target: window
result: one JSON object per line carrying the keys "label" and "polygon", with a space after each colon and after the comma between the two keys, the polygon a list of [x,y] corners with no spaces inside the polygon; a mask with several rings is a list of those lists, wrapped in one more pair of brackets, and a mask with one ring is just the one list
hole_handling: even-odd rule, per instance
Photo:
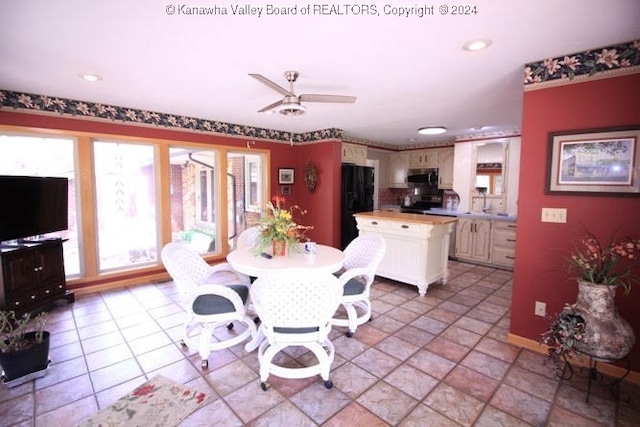
{"label": "window", "polygon": [[75,151],[76,140],[71,138],[58,138],[35,136],[28,136],[9,134],[2,134],[0,138],[0,174],[9,175],[41,176],[64,177],[69,178],[68,195],[68,230],[54,233],[49,233],[46,237],[55,237],[67,240],[63,243],[65,272],[67,277],[77,276],[81,274],[81,261],[80,248],[81,244],[78,233],[79,219],[77,206],[80,206],[76,190]]}
{"label": "window", "polygon": [[95,171],[96,214],[99,260],[99,270],[103,271],[143,264],[154,263],[158,260],[158,228],[156,202],[155,153],[154,146],[116,142],[95,141],[93,144]]}
{"label": "window", "polygon": [[183,147],[172,147],[169,149],[170,165],[171,201],[171,219],[172,241],[183,241],[200,253],[207,253],[220,251],[216,238],[220,231],[219,225],[217,220],[220,215],[219,187],[216,164],[218,153],[214,150],[195,150]]}
{"label": "window", "polygon": [[260,212],[263,204],[262,189],[262,179],[261,158],[258,156],[246,156],[245,161],[245,202],[246,210],[252,212]]}

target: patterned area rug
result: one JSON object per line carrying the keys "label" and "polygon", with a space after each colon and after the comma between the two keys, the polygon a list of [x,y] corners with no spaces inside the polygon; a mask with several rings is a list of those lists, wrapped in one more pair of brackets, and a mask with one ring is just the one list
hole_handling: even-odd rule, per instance
{"label": "patterned area rug", "polygon": [[197,409],[205,404],[210,396],[189,387],[177,384],[161,375],[157,375],[111,405],[80,423],[78,427],[145,426],[175,426]]}

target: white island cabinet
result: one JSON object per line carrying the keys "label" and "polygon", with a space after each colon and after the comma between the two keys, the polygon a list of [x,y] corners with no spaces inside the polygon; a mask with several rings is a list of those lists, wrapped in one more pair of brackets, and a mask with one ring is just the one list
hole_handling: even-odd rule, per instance
{"label": "white island cabinet", "polygon": [[386,242],[386,253],[376,273],[377,275],[417,286],[420,295],[424,297],[430,284],[440,280],[446,285],[448,277],[449,236],[455,226],[457,219],[450,217],[392,212],[375,211],[354,214],[360,235],[373,234],[380,234]]}

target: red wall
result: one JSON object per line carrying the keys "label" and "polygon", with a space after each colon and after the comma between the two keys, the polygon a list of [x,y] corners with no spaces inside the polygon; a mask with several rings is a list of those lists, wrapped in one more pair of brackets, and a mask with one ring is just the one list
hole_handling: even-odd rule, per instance
{"label": "red wall", "polygon": [[[560,270],[565,266],[564,260],[576,240],[585,229],[592,231],[601,239],[607,241],[614,233],[619,237],[626,235],[640,237],[640,197],[613,197],[544,195],[547,166],[548,132],[597,128],[628,125],[640,125],[640,73],[626,76],[596,80],[525,92],[524,96],[516,253],[511,314],[511,334],[537,341],[548,325],[546,319],[533,315],[535,301],[547,302],[547,316],[559,312],[565,303],[575,303],[578,285]],[[632,326],[640,343],[640,312],[637,308],[637,302],[640,297],[640,287],[636,286],[626,298],[618,289],[617,302],[620,313]],[[541,223],[541,207],[567,208],[567,224]],[[632,370],[640,371],[640,344],[637,343],[631,354]],[[636,165],[636,179],[640,178],[637,173],[640,165]]]}

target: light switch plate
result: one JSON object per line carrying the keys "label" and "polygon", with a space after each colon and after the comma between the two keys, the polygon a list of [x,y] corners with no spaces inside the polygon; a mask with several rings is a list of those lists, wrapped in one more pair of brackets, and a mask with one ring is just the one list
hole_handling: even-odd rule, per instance
{"label": "light switch plate", "polygon": [[567,219],[567,208],[542,208],[542,212],[541,219],[542,222],[561,223],[566,223]]}

